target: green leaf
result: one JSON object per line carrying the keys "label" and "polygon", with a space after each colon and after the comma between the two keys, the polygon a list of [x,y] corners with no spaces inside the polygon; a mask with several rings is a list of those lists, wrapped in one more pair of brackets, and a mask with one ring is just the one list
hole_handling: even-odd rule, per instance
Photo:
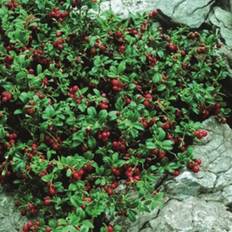
{"label": "green leaf", "polygon": [[121,74],[125,71],[126,67],[126,63],[127,62],[123,61],[119,64],[118,69],[118,73]]}
{"label": "green leaf", "polygon": [[166,140],[162,142],[162,148],[168,151],[171,150],[172,150],[173,146],[173,141],[167,140]]}
{"label": "green leaf", "polygon": [[69,167],[69,169],[67,169],[66,174],[67,177],[70,177],[72,175],[72,171]]}
{"label": "green leaf", "polygon": [[157,91],[161,92],[165,90],[166,89],[166,85],[162,84],[160,84],[159,86],[158,84]]}
{"label": "green leaf", "polygon": [[0,127],[0,139],[3,139],[4,138],[6,134],[5,130],[1,124]]}
{"label": "green leaf", "polygon": [[81,225],[82,223],[82,225],[80,229],[80,232],[89,232],[91,228],[92,230],[94,227],[90,220],[85,220],[83,221],[82,221]]}
{"label": "green leaf", "polygon": [[110,120],[113,121],[117,119],[117,111],[110,111],[109,114]]}
{"label": "green leaf", "polygon": [[96,139],[95,138],[91,136],[91,138],[90,136],[88,140],[87,144],[88,142],[88,146],[90,149],[94,149],[96,146]]}
{"label": "green leaf", "polygon": [[42,66],[39,64],[38,64],[36,69],[37,73],[38,76],[42,71]]}
{"label": "green leaf", "polygon": [[48,174],[42,177],[41,179],[45,182],[51,182],[53,178],[53,173],[49,173],[51,174]]}
{"label": "green leaf", "polygon": [[33,99],[34,93],[35,92],[22,92],[19,97],[19,98],[23,103],[27,103],[32,97]]}
{"label": "green leaf", "polygon": [[96,117],[97,115],[96,109],[93,107],[89,107],[87,110],[88,115],[90,115],[92,117]]}
{"label": "green leaf", "polygon": [[18,115],[23,113],[24,112],[20,109],[17,109],[14,111],[14,115]]}
{"label": "green leaf", "polygon": [[155,84],[159,83],[162,79],[162,75],[159,73],[155,73],[152,79],[152,82]]}
{"label": "green leaf", "polygon": [[99,113],[99,120],[100,122],[104,122],[107,118],[108,116],[108,112],[105,110],[101,110]]}
{"label": "green leaf", "polygon": [[155,149],[157,147],[155,143],[151,141],[147,141],[146,144],[146,148],[151,149]]}
{"label": "green leaf", "polygon": [[158,128],[157,131],[157,136],[160,141],[164,140],[166,136],[166,132],[161,128]]}
{"label": "green leaf", "polygon": [[47,119],[51,118],[56,115],[56,112],[53,106],[52,105],[48,105],[45,110],[44,109],[43,116],[42,115],[43,119]]}
{"label": "green leaf", "polygon": [[129,210],[128,213],[128,217],[131,222],[134,222],[136,219],[136,212],[132,210]]}
{"label": "green leaf", "polygon": [[82,205],[82,201],[81,197],[79,197],[75,195],[74,195],[70,197],[70,202],[73,206],[77,208],[80,207],[81,203]]}

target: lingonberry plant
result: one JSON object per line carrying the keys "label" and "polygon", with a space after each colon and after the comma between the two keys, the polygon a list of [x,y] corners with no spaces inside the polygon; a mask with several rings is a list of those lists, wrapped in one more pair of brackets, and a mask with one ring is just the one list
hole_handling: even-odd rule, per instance
{"label": "lingonberry plant", "polygon": [[178,176],[182,168],[186,167],[196,173],[200,170],[201,160],[195,160],[192,147],[194,141],[198,142],[209,134],[201,127],[201,121],[213,115],[223,122],[229,113],[223,102],[220,81],[228,75],[223,61],[215,52],[220,45],[215,34],[206,30],[198,32],[182,27],[171,29],[158,27],[155,22],[159,13],[156,9],[147,15],[134,16],[127,20],[122,20],[108,12],[100,17],[94,17],[92,9],[97,7],[96,1],[65,0],[61,1],[49,0],[0,0],[1,5],[0,12],[0,72],[0,122],[1,183],[17,189],[18,199],[16,203],[22,214],[31,219],[22,227],[23,232],[37,231],[70,232],[78,231],[113,232],[123,231],[120,224],[115,222],[118,217],[127,217],[134,221],[137,211],[147,211],[159,204],[162,194],[155,188],[155,184],[163,174],[167,175]]}

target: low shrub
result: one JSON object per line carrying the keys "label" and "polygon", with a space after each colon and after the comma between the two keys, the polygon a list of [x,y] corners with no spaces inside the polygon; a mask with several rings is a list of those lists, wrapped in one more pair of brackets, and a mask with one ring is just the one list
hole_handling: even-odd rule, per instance
{"label": "low shrub", "polygon": [[105,232],[122,231],[121,225],[114,223],[117,217],[128,217],[133,221],[138,211],[148,211],[162,202],[162,194],[154,188],[161,175],[179,175],[182,168],[186,167],[197,173],[200,169],[201,161],[194,159],[192,144],[208,135],[201,125],[201,121],[213,115],[224,123],[229,112],[225,107],[220,81],[228,76],[223,60],[215,52],[220,46],[216,35],[206,30],[197,32],[183,26],[172,29],[157,27],[158,10],[148,14],[133,16],[127,20],[122,20],[108,11],[101,17],[95,17],[92,9],[97,7],[96,1],[14,0],[0,0],[0,34],[1,38],[0,49],[0,99],[0,122],[1,183],[17,191],[18,199],[16,203],[22,213],[31,219],[23,227],[23,232],[36,231],[72,232],[77,231],[86,232],[90,231]]}

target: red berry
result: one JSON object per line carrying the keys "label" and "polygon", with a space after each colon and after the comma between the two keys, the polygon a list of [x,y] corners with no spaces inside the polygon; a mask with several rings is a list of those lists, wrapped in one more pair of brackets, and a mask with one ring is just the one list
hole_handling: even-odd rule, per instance
{"label": "red berry", "polygon": [[6,5],[8,9],[13,10],[17,8],[18,4],[15,0],[10,0]]}
{"label": "red berry", "polygon": [[116,189],[118,186],[119,185],[118,182],[116,182],[116,181],[112,183],[111,186],[113,189]]}
{"label": "red berry", "polygon": [[158,156],[159,159],[162,159],[166,157],[166,152],[164,151],[159,151]]}
{"label": "red berry", "polygon": [[158,14],[158,10],[157,9],[153,10],[151,13],[150,11],[149,17],[151,18],[155,18]]}
{"label": "red berry", "polygon": [[214,106],[214,114],[219,114],[221,110],[221,104],[220,103],[216,103]]}
{"label": "red berry", "polygon": [[119,49],[118,49],[121,54],[123,54],[124,53],[126,48],[125,45],[120,45]]}
{"label": "red berry", "polygon": [[152,105],[150,101],[148,100],[144,100],[143,105],[148,108],[150,108]]}
{"label": "red berry", "polygon": [[13,57],[11,56],[7,56],[4,58],[4,62],[9,65],[12,64],[13,60]]}
{"label": "red berry", "polygon": [[44,198],[43,203],[46,207],[47,206],[50,205],[52,200],[50,200],[52,199],[48,196]]}
{"label": "red berry", "polygon": [[199,165],[194,165],[191,170],[195,173],[197,173],[201,170],[200,169]]}
{"label": "red berry", "polygon": [[80,172],[78,171],[74,171],[72,174],[73,179],[76,180],[80,180],[82,176]]}
{"label": "red berry", "polygon": [[209,117],[209,111],[206,109],[204,109],[201,113],[203,119],[205,119]]}
{"label": "red berry", "polygon": [[116,151],[121,152],[125,152],[126,150],[126,144],[122,141],[115,141],[111,144],[113,145],[113,149]]}
{"label": "red berry", "polygon": [[140,121],[144,128],[149,128],[150,126],[148,122],[145,118],[142,118]]}
{"label": "red berry", "polygon": [[173,43],[169,43],[167,46],[167,48],[170,52],[174,52],[174,53],[178,51],[178,47],[174,44]]}
{"label": "red berry", "polygon": [[7,137],[10,139],[8,140],[15,140],[17,138],[17,134],[15,133],[10,133],[10,135],[9,133]]}
{"label": "red berry", "polygon": [[49,193],[52,195],[56,195],[57,193],[55,186],[52,184],[50,184],[49,187]]}
{"label": "red berry", "polygon": [[139,34],[139,33],[136,29],[132,28],[133,29],[128,29],[128,31],[130,35],[134,35],[135,36]]}
{"label": "red berry", "polygon": [[201,165],[202,161],[203,160],[197,159],[195,161],[196,164]]}
{"label": "red berry", "polygon": [[122,90],[124,86],[122,82],[121,81],[117,79],[113,79],[112,81],[111,79],[112,89],[117,92],[118,92]]}
{"label": "red berry", "polygon": [[148,54],[147,56],[146,54],[147,62],[148,62],[150,66],[154,66],[157,62],[157,60],[152,54]]}
{"label": "red berry", "polygon": [[120,169],[118,168],[113,167],[112,169],[112,173],[116,176],[120,176]]}
{"label": "red berry", "polygon": [[12,100],[12,94],[10,92],[6,91],[4,91],[3,93],[2,91],[1,97],[3,102],[8,102]]}
{"label": "red berry", "polygon": [[94,170],[94,167],[89,163],[87,163],[84,167],[84,168],[86,172],[90,172]]}
{"label": "red berry", "polygon": [[194,134],[198,139],[202,139],[202,138],[207,136],[208,134],[209,133],[205,130],[200,129],[195,131],[194,130]]}
{"label": "red berry", "polygon": [[207,50],[208,49],[204,46],[201,46],[197,48],[197,53],[201,54],[206,52]]}
{"label": "red berry", "polygon": [[111,186],[107,186],[105,189],[105,190],[108,194],[109,195],[113,195],[113,190]]}
{"label": "red berry", "polygon": [[110,136],[110,132],[108,131],[103,131],[98,134],[98,139],[104,141],[102,142],[106,142],[109,138]]}
{"label": "red berry", "polygon": [[109,103],[105,101],[101,101],[103,102],[100,102],[99,107],[101,109],[108,109],[109,107]]}
{"label": "red berry", "polygon": [[140,175],[135,175],[133,178],[134,180],[139,181],[141,179]]}
{"label": "red berry", "polygon": [[162,127],[165,131],[166,130],[171,128],[171,123],[169,122],[164,122],[166,123],[163,123]]}
{"label": "red berry", "polygon": [[123,36],[122,32],[118,31],[114,33],[115,37],[119,38],[123,37]]}
{"label": "red berry", "polygon": [[182,50],[181,53],[182,56],[186,56],[186,51],[184,50]]}
{"label": "red berry", "polygon": [[52,229],[50,227],[46,227],[45,232],[52,232]]}
{"label": "red berry", "polygon": [[172,174],[172,175],[176,177],[180,175],[180,171],[178,170],[174,170]]}
{"label": "red berry", "polygon": [[189,169],[192,169],[195,164],[194,162],[189,162],[187,166]]}
{"label": "red berry", "polygon": [[131,98],[130,98],[126,96],[124,100],[126,105],[129,105],[131,102]]}
{"label": "red berry", "polygon": [[113,226],[112,225],[108,225],[107,228],[107,232],[114,232]]}

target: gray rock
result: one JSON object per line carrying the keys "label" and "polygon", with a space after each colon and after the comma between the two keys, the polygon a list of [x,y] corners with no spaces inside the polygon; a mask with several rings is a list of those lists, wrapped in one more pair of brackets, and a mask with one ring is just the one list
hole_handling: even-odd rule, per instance
{"label": "gray rock", "polygon": [[13,197],[7,194],[0,188],[0,232],[16,232],[20,231],[20,230],[25,222],[26,222],[26,219],[20,215],[20,214],[14,205],[14,201]]}
{"label": "gray rock", "polygon": [[226,45],[227,45],[232,48],[232,12],[226,11],[219,7],[214,7],[210,14],[209,19],[212,24],[220,28],[220,32],[222,37],[225,41]]}
{"label": "gray rock", "polygon": [[224,188],[222,194],[223,199],[225,204],[227,205],[231,205],[232,203],[232,185],[229,186]]}
{"label": "gray rock", "polygon": [[[159,209],[158,208],[154,210],[150,213],[147,213],[139,214],[136,221],[128,230],[128,232],[141,232],[141,230],[141,229],[145,227],[144,226],[155,218],[156,218],[159,212]],[[148,231],[149,227],[148,229],[147,227],[145,231],[142,230],[144,232],[148,232],[149,230]]]}
{"label": "gray rock", "polygon": [[223,204],[216,202],[209,202],[194,197],[190,197],[183,201],[179,201],[174,199],[169,201],[167,205],[161,210],[159,215],[154,220],[150,221],[150,224],[153,229],[152,232],[172,232],[210,232],[214,231],[215,232],[232,231],[232,213],[228,212],[226,208]]}
{"label": "gray rock", "polygon": [[164,0],[158,0],[157,7],[158,8],[166,15],[176,22],[188,25],[188,26],[193,28],[197,28],[203,24],[209,13],[212,5],[215,1],[213,0]]}
{"label": "gray rock", "polygon": [[[218,51],[219,55],[223,57],[225,61],[229,72],[232,74],[232,48],[228,46],[224,46]],[[227,91],[227,95],[231,95],[232,96],[231,90],[232,88],[232,80],[229,78],[227,78],[226,82],[226,86],[225,84],[224,89]]]}
{"label": "gray rock", "polygon": [[102,12],[110,9],[116,14],[122,17],[123,18],[127,18],[131,12],[133,14],[141,12],[149,11],[155,8],[156,8],[157,0],[114,0],[108,0],[110,1],[103,2],[101,5],[101,10]]}
{"label": "gray rock", "polygon": [[173,197],[180,199],[184,199],[190,196],[197,196],[202,193],[209,192],[214,188],[217,177],[215,174],[209,172],[205,172],[201,171],[200,173],[196,175],[191,172],[187,171],[185,171],[173,181],[167,182],[165,185],[165,192],[166,192]]}
{"label": "gray rock", "polygon": [[227,186],[232,185],[232,168],[230,169],[226,172],[221,174],[222,175],[219,175],[217,180],[215,188],[216,187],[218,189],[222,189]]}

